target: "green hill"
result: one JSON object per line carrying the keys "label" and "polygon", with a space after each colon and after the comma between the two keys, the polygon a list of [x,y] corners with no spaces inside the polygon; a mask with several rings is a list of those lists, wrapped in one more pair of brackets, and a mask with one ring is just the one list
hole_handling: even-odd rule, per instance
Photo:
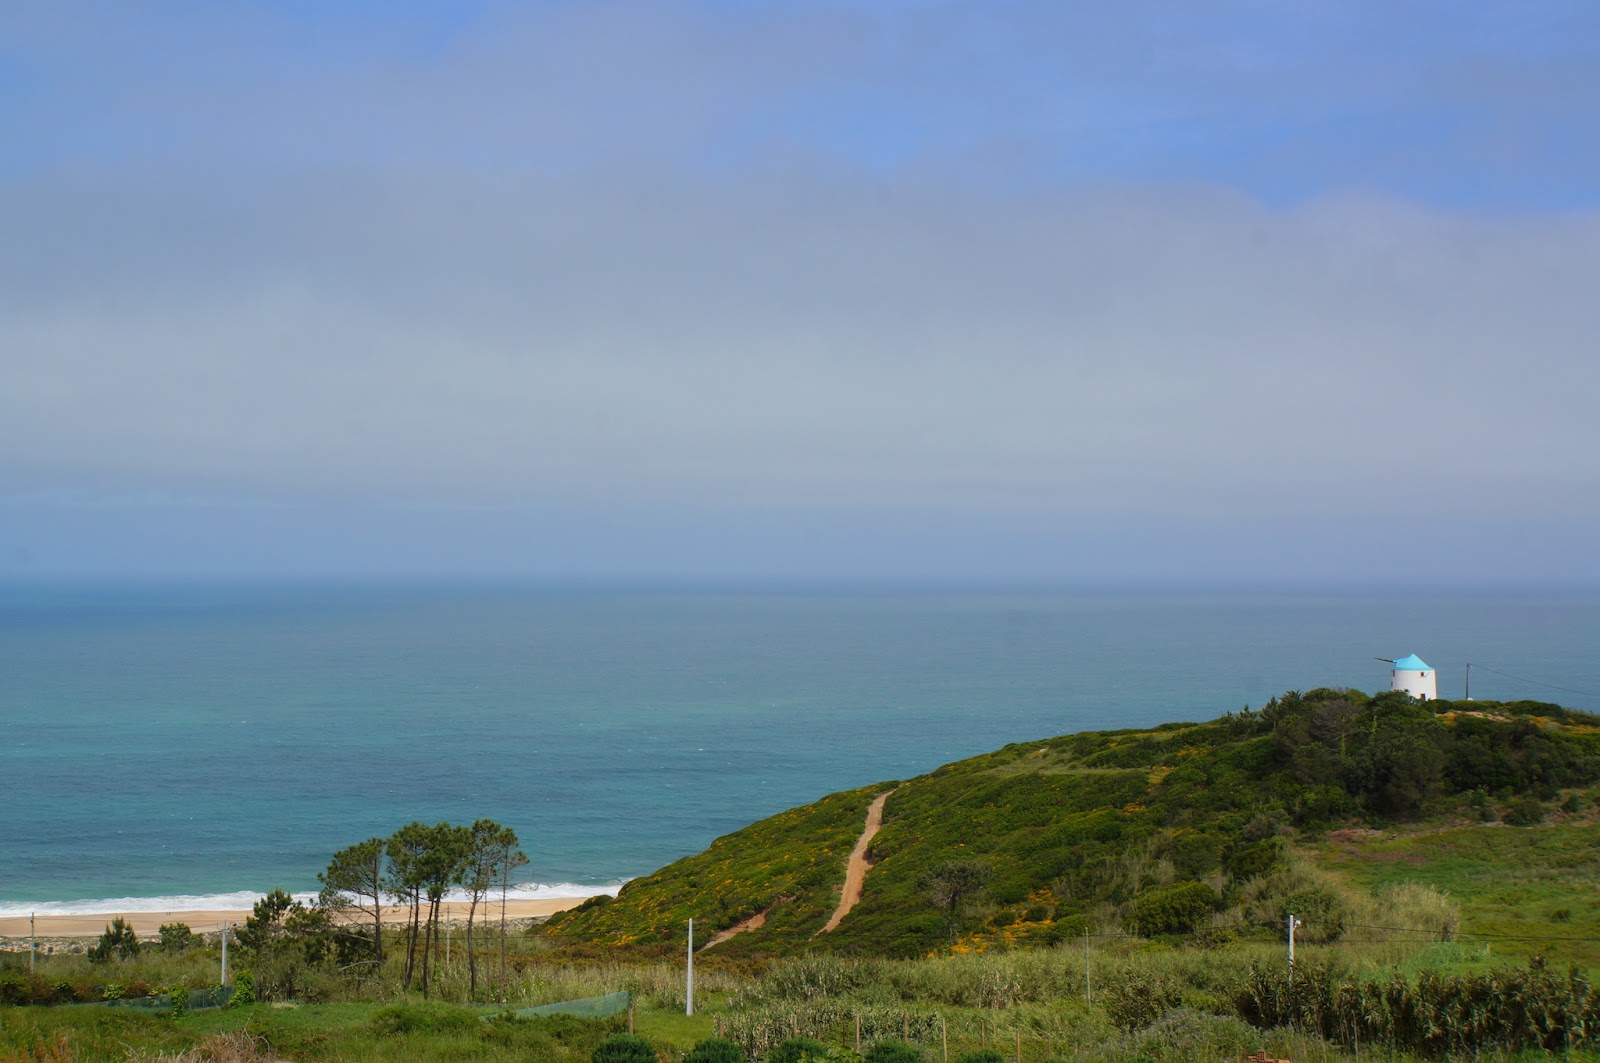
{"label": "green hill", "polygon": [[[1415,702],[1400,694],[1322,689],[1275,698],[1259,712],[1231,713],[1206,723],[1173,723],[1150,729],[1082,733],[1009,746],[912,779],[835,794],[721,837],[707,849],[549,921],[543,932],[569,949],[681,947],[684,922],[694,916],[699,941],[762,912],[766,922],[715,946],[724,955],[818,952],[892,956],[1055,943],[1092,929],[1152,936],[1269,934],[1285,896],[1337,934],[1342,901],[1330,881],[1288,873],[1289,840],[1322,837],[1330,828],[1414,823],[1429,818],[1533,824],[1558,808],[1593,807],[1575,792],[1600,781],[1600,719],[1540,702]],[[818,935],[840,897],[846,862],[873,796],[891,790],[882,827],[869,849],[873,864],[860,902],[833,932]],[[940,888],[965,877],[982,884],[961,899]]]}

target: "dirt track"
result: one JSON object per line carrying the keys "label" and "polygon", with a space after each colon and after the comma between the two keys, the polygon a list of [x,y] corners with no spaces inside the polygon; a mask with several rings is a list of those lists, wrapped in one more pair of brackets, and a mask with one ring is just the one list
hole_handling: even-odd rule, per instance
{"label": "dirt track", "polygon": [[854,906],[860,901],[864,888],[865,877],[871,865],[866,856],[872,839],[881,827],[885,803],[893,791],[888,791],[876,797],[868,807],[865,827],[848,859],[846,877],[841,893],[840,902],[828,922],[818,933],[826,933],[834,930]]}

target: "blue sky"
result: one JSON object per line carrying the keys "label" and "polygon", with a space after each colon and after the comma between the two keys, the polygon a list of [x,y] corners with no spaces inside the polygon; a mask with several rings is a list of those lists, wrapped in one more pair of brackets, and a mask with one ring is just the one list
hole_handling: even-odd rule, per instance
{"label": "blue sky", "polygon": [[1384,582],[1593,584],[1600,575],[1588,532],[1598,514],[1594,281],[1600,227],[1600,9],[1582,3],[602,3],[65,3],[0,10],[0,15],[0,573],[24,577],[347,574],[1304,583]]}

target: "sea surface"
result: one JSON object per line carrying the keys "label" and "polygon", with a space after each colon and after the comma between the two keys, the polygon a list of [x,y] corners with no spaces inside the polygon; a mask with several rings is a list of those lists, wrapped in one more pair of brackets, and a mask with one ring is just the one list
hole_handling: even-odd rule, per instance
{"label": "sea surface", "polygon": [[1475,697],[1534,698],[1600,712],[1600,594],[1118,593],[378,587],[27,587],[0,588],[0,914],[239,906],[271,887],[308,892],[335,849],[413,821],[495,819],[516,829],[532,861],[527,878],[543,894],[588,895],[658,868],[753,820],[840,789],[910,776],[1008,743],[1076,731],[1212,718],[1291,689],[1333,686],[1386,689],[1389,659],[1415,652],[1440,670],[1440,696],[1460,697],[1467,660]]}

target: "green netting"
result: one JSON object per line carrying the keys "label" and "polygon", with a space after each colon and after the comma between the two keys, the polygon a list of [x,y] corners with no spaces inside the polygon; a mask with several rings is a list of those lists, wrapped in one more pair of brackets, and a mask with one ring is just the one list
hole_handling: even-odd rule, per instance
{"label": "green netting", "polygon": [[613,1016],[627,1010],[630,1003],[630,993],[625,990],[609,994],[555,1003],[518,1010],[514,1014],[520,1018],[548,1015],[571,1015],[598,1018]]}
{"label": "green netting", "polygon": [[[225,1007],[231,998],[233,986],[220,986],[210,988],[190,990],[186,1006],[189,1010]],[[163,993],[153,995],[129,998],[121,998],[99,1002],[95,1006],[158,1010],[171,1009],[174,1003],[171,994]]]}

